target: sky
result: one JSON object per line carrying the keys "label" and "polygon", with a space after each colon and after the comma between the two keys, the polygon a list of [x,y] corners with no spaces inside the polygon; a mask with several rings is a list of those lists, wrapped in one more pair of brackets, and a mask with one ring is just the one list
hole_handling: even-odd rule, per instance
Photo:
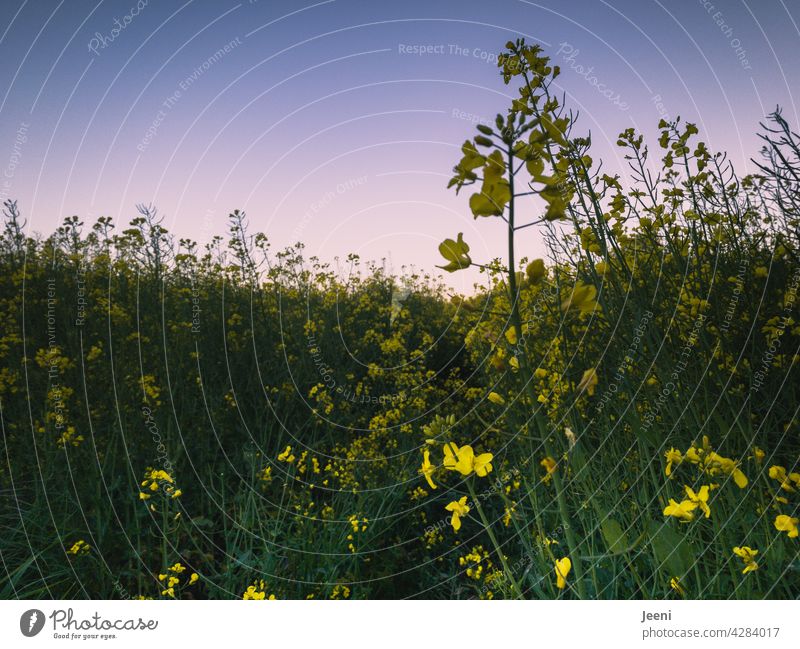
{"label": "sky", "polygon": [[[489,122],[509,104],[515,86],[505,86],[496,68],[496,56],[507,40],[519,37],[540,44],[562,70],[556,86],[580,116],[575,133],[592,133],[594,159],[603,159],[605,172],[625,173],[625,164],[615,143],[618,132],[632,126],[656,142],[659,118],[678,116],[696,123],[711,150],[726,151],[741,173],[754,170],[759,122],[779,104],[792,124],[798,125],[800,3],[795,0],[605,0],[541,1],[405,0],[401,2],[354,0],[181,0],[3,0],[0,34],[0,199],[16,198],[30,230],[49,234],[64,218],[77,213],[88,226],[101,216],[111,216],[120,228],[136,215],[136,203],[156,204],[170,232],[203,243],[227,230],[227,215],[236,208],[246,211],[252,230],[264,232],[277,249],[302,240],[308,253],[330,262],[354,252],[398,272],[404,267],[437,272],[439,241],[463,231],[477,262],[504,254],[504,224],[496,219],[472,219],[466,191],[457,196],[446,185],[463,143],[479,120]],[[540,232],[528,228],[520,245],[521,255],[540,256],[544,251]],[[465,288],[477,278],[471,271],[445,277],[454,288]]]}

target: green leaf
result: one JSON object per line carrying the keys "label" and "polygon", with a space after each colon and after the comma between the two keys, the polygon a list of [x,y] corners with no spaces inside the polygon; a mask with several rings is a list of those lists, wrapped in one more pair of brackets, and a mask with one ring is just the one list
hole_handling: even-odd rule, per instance
{"label": "green leaf", "polygon": [[501,151],[494,151],[487,159],[483,170],[484,176],[483,184],[480,193],[473,194],[470,199],[470,208],[476,218],[480,216],[500,216],[511,197],[510,186],[504,176],[506,168]]}
{"label": "green leaf", "polygon": [[478,178],[473,170],[484,165],[487,159],[477,151],[473,142],[466,140],[462,146],[462,153],[464,154],[460,162],[455,166],[454,170],[456,175],[448,182],[448,188],[455,185],[457,192],[463,185],[472,183]]}
{"label": "green leaf", "polygon": [[521,113],[525,115],[529,115],[533,113],[531,109],[528,105],[525,99],[512,99],[512,110]]}
{"label": "green leaf", "polygon": [[485,164],[487,158],[479,153],[471,141],[467,140],[462,146],[462,151],[464,155],[461,162],[459,164],[460,167],[466,170],[473,170]]}
{"label": "green leaf", "polygon": [[568,121],[564,118],[553,120],[552,121],[548,115],[541,115],[541,123],[549,137],[562,146],[568,146],[564,135]]}
{"label": "green leaf", "polygon": [[545,213],[544,218],[549,221],[554,221],[566,219],[566,214],[567,204],[559,197],[551,200]]}
{"label": "green leaf", "polygon": [[672,576],[681,577],[688,573],[695,563],[695,558],[691,547],[683,535],[671,527],[671,523],[651,520],[648,524],[648,533],[654,557],[657,561],[658,567],[667,572]]}
{"label": "green leaf", "polygon": [[526,167],[528,172],[535,181],[540,182],[545,169],[544,161],[539,155],[526,162]]}
{"label": "green leaf", "polygon": [[482,216],[495,216],[500,214],[490,197],[481,192],[482,193],[476,193],[471,196],[469,202],[470,209],[475,217]]}
{"label": "green leaf", "polygon": [[439,245],[439,253],[451,263],[444,266],[437,266],[447,271],[452,272],[467,268],[471,265],[471,259],[468,253],[470,249],[468,244],[463,239],[463,233],[459,233],[457,239],[458,240],[446,239]]}
{"label": "green leaf", "polygon": [[615,519],[604,516],[601,520],[601,529],[607,548],[610,553],[618,553],[627,549],[629,544],[628,539],[619,522]]}

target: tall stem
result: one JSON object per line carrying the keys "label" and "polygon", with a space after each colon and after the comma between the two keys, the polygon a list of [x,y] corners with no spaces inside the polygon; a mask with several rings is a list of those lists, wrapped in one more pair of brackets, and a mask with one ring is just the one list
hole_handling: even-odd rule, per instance
{"label": "tall stem", "polygon": [[[509,144],[507,152],[508,166],[508,177],[510,196],[508,207],[508,278],[510,294],[512,322],[518,342],[523,341],[522,322],[519,307],[519,291],[517,286],[515,252],[515,210],[513,152],[513,145]],[[581,599],[585,599],[586,595],[581,562],[577,549],[577,544],[572,527],[563,484],[558,470],[552,476],[557,496],[557,501],[562,527],[564,528],[576,581],[578,594]],[[536,395],[533,387],[532,374],[526,347],[524,343],[517,348],[521,350],[522,360],[519,364],[527,392],[531,399],[531,404],[536,403]],[[545,453],[550,457],[554,457],[552,446],[548,438],[546,426],[540,426]]]}

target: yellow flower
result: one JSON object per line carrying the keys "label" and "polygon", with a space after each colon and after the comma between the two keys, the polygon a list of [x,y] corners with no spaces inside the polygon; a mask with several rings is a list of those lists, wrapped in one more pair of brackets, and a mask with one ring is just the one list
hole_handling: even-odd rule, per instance
{"label": "yellow flower", "polygon": [[351,592],[349,587],[341,584],[336,584],[331,592],[330,599],[334,600],[341,599],[349,599]]}
{"label": "yellow flower", "polygon": [[517,337],[516,330],[513,326],[505,331],[505,337],[509,344],[513,346],[517,344]]}
{"label": "yellow flower", "polygon": [[586,284],[578,280],[575,285],[570,296],[561,303],[561,310],[565,312],[574,307],[583,315],[591,313],[598,307],[595,299],[597,292],[596,287],[592,285]]}
{"label": "yellow flower", "polygon": [[474,452],[471,446],[467,445],[459,448],[455,443],[451,442],[443,445],[443,452],[444,456],[443,465],[446,470],[457,471],[463,475],[467,476],[472,472],[473,468]]}
{"label": "yellow flower", "polygon": [[142,483],[142,486],[146,486],[148,482],[153,483],[149,486],[154,491],[158,489],[157,481],[161,480],[171,484],[173,483],[173,479],[166,471],[149,468],[145,471],[145,479]]}
{"label": "yellow flower", "polygon": [[696,448],[697,447],[693,446],[686,451],[685,458],[688,461],[694,464],[698,464],[702,461],[701,454],[701,450]]}
{"label": "yellow flower", "polygon": [[[713,476],[719,474],[720,472],[731,476],[738,487],[744,489],[748,483],[748,479],[738,467],[738,464],[732,459],[723,457],[713,451],[707,451],[703,460],[704,466],[706,473]],[[708,439],[704,437],[704,446]]]}
{"label": "yellow flower", "polygon": [[192,573],[189,580],[189,585],[191,585],[195,583],[199,580],[199,575],[198,577],[197,573]]}
{"label": "yellow flower", "polygon": [[423,475],[432,489],[436,489],[437,485],[433,482],[432,478],[435,468],[430,462],[430,451],[426,448],[423,452],[423,461],[419,473]]}
{"label": "yellow flower", "polygon": [[685,492],[689,500],[701,509],[707,519],[711,514],[708,502],[710,487],[705,485],[700,488],[696,494],[690,486],[684,486]]}
{"label": "yellow flower", "polygon": [[753,456],[757,463],[761,463],[767,454],[758,446],[753,446]]}
{"label": "yellow flower", "polygon": [[541,281],[546,274],[546,268],[542,259],[536,259],[530,262],[526,268],[526,273],[530,281],[535,284]]}
{"label": "yellow flower", "polygon": [[581,392],[586,391],[590,396],[594,395],[595,389],[599,381],[596,372],[596,368],[592,368],[585,370],[577,387],[578,391]]}
{"label": "yellow flower", "polygon": [[242,600],[261,600],[265,599],[265,593],[256,590],[255,586],[249,586],[243,595]]}
{"label": "yellow flower", "polygon": [[544,467],[546,471],[546,474],[542,481],[546,483],[545,484],[549,483],[552,475],[557,469],[557,464],[555,460],[551,457],[547,456],[540,461],[540,465]]}
{"label": "yellow flower", "polygon": [[791,473],[787,476],[785,468],[781,466],[775,465],[770,468],[768,473],[770,478],[779,481],[782,489],[788,492],[795,492],[796,490],[792,484],[793,482],[800,486],[800,474],[795,473]]}
{"label": "yellow flower", "polygon": [[465,516],[469,513],[470,508],[466,503],[468,497],[464,496],[457,501],[452,501],[444,508],[448,511],[452,512],[451,525],[456,533],[461,527],[461,517]]}
{"label": "yellow flower", "polygon": [[556,560],[555,565],[555,570],[557,579],[556,586],[559,589],[564,589],[566,585],[566,579],[572,567],[571,561],[567,556],[559,560]]}
{"label": "yellow flower", "polygon": [[247,588],[242,597],[243,600],[263,600],[267,599],[272,600],[277,599],[273,593],[267,597],[264,580],[257,580]]}
{"label": "yellow flower", "polygon": [[742,471],[735,467],[732,471],[732,476],[737,486],[741,489],[745,488],[748,484],[748,480]]}
{"label": "yellow flower", "polygon": [[670,581],[670,587],[681,597],[685,597],[685,590],[681,585],[678,577],[672,577]]}
{"label": "yellow flower", "polygon": [[800,533],[798,529],[798,524],[800,524],[800,519],[788,516],[789,515],[778,515],[774,521],[774,525],[777,530],[787,532],[789,538],[797,538]]}
{"label": "yellow flower", "polygon": [[82,540],[78,540],[71,546],[67,553],[76,556],[80,554],[82,555],[88,553],[91,547],[91,546]]}
{"label": "yellow flower", "polygon": [[758,569],[758,565],[755,561],[755,557],[758,553],[758,550],[754,550],[747,546],[737,547],[739,546],[733,548],[733,553],[737,556],[741,558],[745,565],[742,574],[746,574],[754,571]]}
{"label": "yellow flower", "polygon": [[501,405],[505,404],[505,399],[499,394],[495,392],[490,392],[487,397],[489,401],[497,405]]}
{"label": "yellow flower", "polygon": [[491,462],[493,459],[493,454],[489,453],[482,453],[474,458],[473,467],[476,474],[480,477],[486,477],[493,469]]}
{"label": "yellow flower", "polygon": [[292,447],[289,445],[287,445],[283,452],[277,456],[278,461],[289,463],[293,463],[296,457],[292,453]]}
{"label": "yellow flower", "polygon": [[683,459],[681,453],[678,449],[670,448],[665,454],[667,462],[665,474],[668,478],[671,475],[673,466],[676,466],[681,463],[682,459]]}
{"label": "yellow flower", "polygon": [[674,499],[670,499],[667,507],[663,511],[664,516],[672,516],[677,518],[682,522],[688,522],[694,519],[693,511],[697,508],[698,504],[690,500],[685,500],[678,504]]}

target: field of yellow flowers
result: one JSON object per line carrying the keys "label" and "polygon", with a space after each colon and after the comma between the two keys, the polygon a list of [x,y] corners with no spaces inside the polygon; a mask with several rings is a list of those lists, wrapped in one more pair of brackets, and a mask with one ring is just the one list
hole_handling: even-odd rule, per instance
{"label": "field of yellow flowers", "polygon": [[[464,144],[451,181],[476,219],[503,219],[509,243],[494,259],[473,259],[462,233],[444,241],[430,258],[448,273],[479,266],[486,281],[470,296],[452,298],[435,274],[394,277],[352,255],[345,279],[318,260],[304,258],[302,245],[274,253],[264,235],[250,234],[244,213],[231,213],[229,239],[216,238],[204,247],[166,232],[155,209],[144,204],[126,230],[104,217],[89,227],[72,216],[49,238],[27,236],[16,202],[7,201],[0,251],[0,417],[3,441],[0,468],[0,595],[4,598],[331,598],[797,598],[800,594],[800,257],[800,139],[777,111],[764,126],[760,173],[740,179],[722,154],[708,150],[692,123],[661,122],[659,142],[648,143],[630,128],[618,137],[630,168],[629,181],[602,172],[570,111],[550,88],[559,71],[538,48],[517,40],[498,59],[503,80],[518,92],[511,106]],[[526,255],[535,237],[544,237],[550,252],[545,260]]]}

